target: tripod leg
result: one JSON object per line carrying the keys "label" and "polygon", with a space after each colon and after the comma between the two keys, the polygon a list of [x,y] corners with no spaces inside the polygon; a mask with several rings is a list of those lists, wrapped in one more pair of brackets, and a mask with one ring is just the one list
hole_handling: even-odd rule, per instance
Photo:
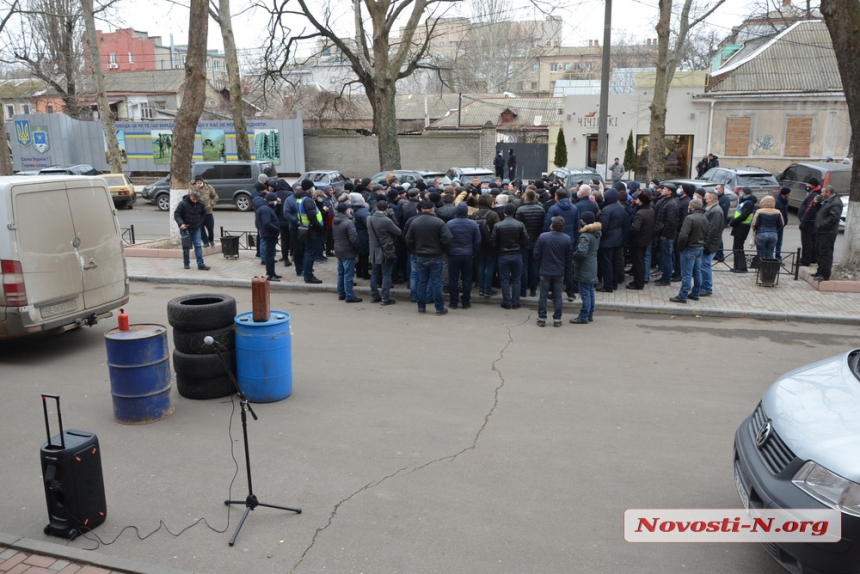
{"label": "tripod leg", "polygon": [[233,546],[240,531],[242,527],[252,508],[247,507],[244,513],[237,526],[237,527],[229,541],[229,546]]}
{"label": "tripod leg", "polygon": [[297,508],[282,506],[274,505],[261,502],[258,502],[259,507],[260,506],[278,509],[295,512],[295,513],[299,514],[303,513],[301,508]]}

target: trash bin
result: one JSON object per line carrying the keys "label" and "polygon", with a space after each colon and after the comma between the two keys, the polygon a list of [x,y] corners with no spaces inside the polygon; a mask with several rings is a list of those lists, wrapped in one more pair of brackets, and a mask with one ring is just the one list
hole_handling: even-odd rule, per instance
{"label": "trash bin", "polygon": [[775,286],[778,284],[779,274],[781,263],[780,259],[767,259],[761,258],[757,272],[757,284],[764,286]]}
{"label": "trash bin", "polygon": [[225,258],[238,258],[239,254],[239,236],[225,236],[220,238],[222,253]]}

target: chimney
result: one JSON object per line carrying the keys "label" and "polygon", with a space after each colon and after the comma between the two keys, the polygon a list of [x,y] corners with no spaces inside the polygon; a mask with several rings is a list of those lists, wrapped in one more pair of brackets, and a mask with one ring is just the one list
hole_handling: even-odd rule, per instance
{"label": "chimney", "polygon": [[594,42],[594,47],[599,47],[600,43],[599,45],[599,40],[595,39]]}
{"label": "chimney", "polygon": [[592,45],[592,40],[588,40],[588,46],[591,47]]}
{"label": "chimney", "polygon": [[783,7],[787,7],[791,6],[791,0],[783,0],[782,5],[783,3]]}

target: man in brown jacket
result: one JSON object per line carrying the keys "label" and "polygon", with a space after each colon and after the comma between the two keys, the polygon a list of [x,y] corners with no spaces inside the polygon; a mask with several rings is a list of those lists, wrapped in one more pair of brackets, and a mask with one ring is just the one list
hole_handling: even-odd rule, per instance
{"label": "man in brown jacket", "polygon": [[212,186],[205,181],[202,177],[198,176],[194,182],[194,188],[200,192],[200,199],[205,207],[205,217],[201,231],[203,247],[208,247],[214,245],[215,238],[214,235],[214,221],[213,208],[218,202],[218,197],[217,193]]}

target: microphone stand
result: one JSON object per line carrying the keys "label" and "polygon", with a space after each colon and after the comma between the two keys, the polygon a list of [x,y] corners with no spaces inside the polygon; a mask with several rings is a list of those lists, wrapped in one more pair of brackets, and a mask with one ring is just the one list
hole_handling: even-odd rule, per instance
{"label": "microphone stand", "polygon": [[241,413],[241,420],[243,435],[246,470],[247,472],[248,494],[244,500],[224,500],[225,505],[245,504],[246,509],[229,541],[229,546],[233,546],[250,512],[260,506],[284,510],[301,514],[303,509],[270,504],[259,501],[253,492],[248,433],[247,428],[247,416],[246,412],[250,412],[255,421],[259,419],[251,407],[248,399],[241,389],[234,375],[222,356],[221,352],[227,350],[222,344],[213,340],[209,342],[212,337],[207,337],[204,341],[208,344],[213,345],[221,363],[228,375],[240,399]]}

